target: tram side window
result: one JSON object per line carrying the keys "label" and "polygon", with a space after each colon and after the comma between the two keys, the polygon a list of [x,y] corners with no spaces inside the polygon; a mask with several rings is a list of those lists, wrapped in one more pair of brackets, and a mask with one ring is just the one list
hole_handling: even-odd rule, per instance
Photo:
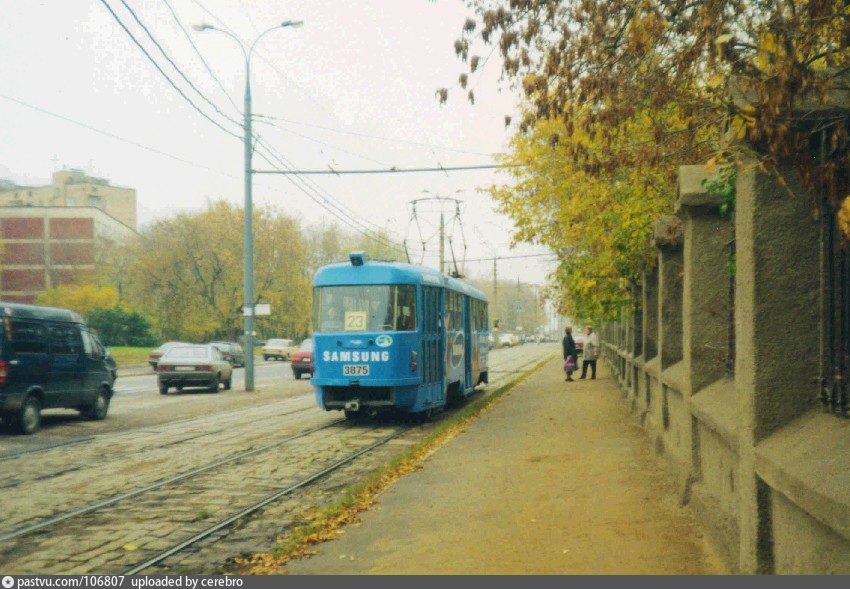
{"label": "tram side window", "polygon": [[478,331],[487,331],[487,307],[482,301],[478,301]]}
{"label": "tram side window", "polygon": [[423,289],[424,312],[423,321],[423,330],[429,335],[433,335],[437,333],[437,317],[438,311],[436,301],[436,292],[433,288],[427,287]]}
{"label": "tram side window", "polygon": [[486,322],[484,316],[484,305],[481,301],[477,301],[477,306],[478,310],[477,317],[477,326],[478,331],[486,331]]}
{"label": "tram side window", "polygon": [[416,329],[416,296],[415,287],[395,287],[395,313],[396,325],[395,329],[401,331],[410,331]]}

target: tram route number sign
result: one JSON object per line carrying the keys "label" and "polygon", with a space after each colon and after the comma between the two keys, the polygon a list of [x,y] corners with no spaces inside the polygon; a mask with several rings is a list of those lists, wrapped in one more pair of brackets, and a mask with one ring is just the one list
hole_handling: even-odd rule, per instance
{"label": "tram route number sign", "polygon": [[344,318],[344,331],[366,331],[368,320],[368,313],[359,311],[346,311]]}
{"label": "tram route number sign", "polygon": [[368,376],[370,371],[369,365],[343,365],[343,376]]}

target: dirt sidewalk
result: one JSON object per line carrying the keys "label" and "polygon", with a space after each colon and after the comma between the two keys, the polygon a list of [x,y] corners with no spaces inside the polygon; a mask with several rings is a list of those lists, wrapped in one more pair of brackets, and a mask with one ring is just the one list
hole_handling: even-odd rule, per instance
{"label": "dirt sidewalk", "polygon": [[553,574],[612,573],[707,574],[726,572],[707,544],[689,512],[677,506],[672,478],[662,470],[663,459],[655,456],[648,438],[635,424],[622,403],[614,380],[600,361],[598,379],[566,383],[557,359],[507,394],[470,427],[431,457],[420,471],[404,477],[380,497],[376,505],[337,540],[321,545],[318,554],[307,560],[291,562],[286,569],[293,574],[377,574],[408,573],[499,574],[526,573]]}

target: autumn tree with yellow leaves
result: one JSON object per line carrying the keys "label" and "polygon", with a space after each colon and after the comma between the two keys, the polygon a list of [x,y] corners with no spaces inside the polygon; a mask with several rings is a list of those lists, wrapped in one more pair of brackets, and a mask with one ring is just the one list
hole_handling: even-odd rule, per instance
{"label": "autumn tree with yellow leaves", "polygon": [[[798,173],[811,194],[823,194],[836,210],[848,211],[848,110],[826,108],[831,96],[846,94],[850,60],[850,6],[842,0],[470,0],[473,15],[464,22],[454,50],[467,66],[457,82],[463,89],[491,51],[501,54],[504,77],[524,95],[523,112],[508,160],[528,167],[515,173],[516,186],[494,190],[505,211],[517,220],[519,239],[548,244],[563,256],[555,287],[564,286],[584,313],[604,313],[627,296],[626,283],[646,255],[649,239],[649,217],[670,208],[673,174],[678,164],[705,161],[736,163],[735,141],[746,140],[764,166]],[[445,102],[451,93],[445,87],[436,93]],[[726,142],[716,141],[723,131]],[[520,199],[528,201],[527,213]]]}
{"label": "autumn tree with yellow leaves", "polygon": [[[558,254],[560,260],[550,291],[556,293],[562,312],[584,318],[612,317],[631,302],[632,288],[643,272],[651,268],[654,261],[651,233],[651,223],[671,208],[675,195],[672,165],[654,165],[626,166],[592,173],[575,163],[570,153],[577,145],[592,152],[599,140],[592,125],[589,134],[576,126],[570,134],[561,120],[550,119],[537,122],[531,132],[516,134],[511,143],[511,151],[501,159],[510,166],[511,182],[490,189],[502,212],[511,217],[517,226],[515,241],[526,241],[545,245]],[[627,139],[615,148],[627,157],[650,141],[655,120],[663,117],[669,126],[682,125],[673,108],[665,112],[645,113],[634,120],[623,134]],[[703,148],[690,150],[699,153],[709,153],[714,143],[709,130],[697,135]],[[562,138],[553,144],[553,135]]]}
{"label": "autumn tree with yellow leaves", "polygon": [[[126,268],[125,287],[128,300],[152,319],[155,329],[165,339],[183,339],[201,341],[218,338],[235,339],[242,331],[243,285],[242,264],[243,239],[242,228],[243,209],[220,200],[201,212],[185,212],[168,219],[158,220],[142,230],[138,239],[129,246],[128,258],[133,261]],[[256,328],[260,336],[303,336],[309,331],[311,297],[310,280],[306,273],[307,250],[296,220],[267,208],[254,208],[255,302],[271,303],[272,316],[258,318]]]}

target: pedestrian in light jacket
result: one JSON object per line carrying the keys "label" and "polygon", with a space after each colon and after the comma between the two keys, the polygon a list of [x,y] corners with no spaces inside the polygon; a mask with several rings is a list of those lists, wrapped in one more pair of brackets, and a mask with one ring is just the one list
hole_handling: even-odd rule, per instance
{"label": "pedestrian in light jacket", "polygon": [[586,335],[583,352],[582,374],[580,378],[585,380],[588,366],[592,368],[592,374],[591,379],[596,379],[596,364],[600,351],[600,345],[598,336],[589,325],[586,329]]}
{"label": "pedestrian in light jacket", "polygon": [[[578,351],[576,343],[572,335],[572,329],[570,325],[565,328],[565,335],[562,341],[564,363],[566,374],[566,381],[573,381],[572,374],[578,365],[577,363]],[[568,357],[572,360],[571,364],[573,368],[571,370],[567,362]]]}

